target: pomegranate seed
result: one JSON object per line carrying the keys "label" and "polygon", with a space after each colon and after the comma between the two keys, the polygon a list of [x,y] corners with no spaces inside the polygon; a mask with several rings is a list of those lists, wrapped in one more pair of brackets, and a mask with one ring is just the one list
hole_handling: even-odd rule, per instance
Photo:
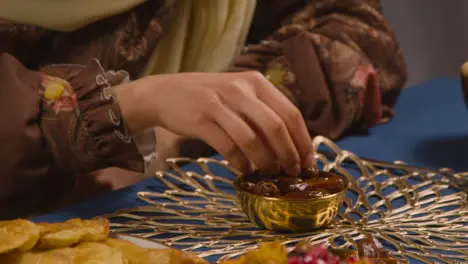
{"label": "pomegranate seed", "polygon": [[358,260],[355,256],[350,256],[347,261],[346,263],[349,264],[355,264],[359,261]]}
{"label": "pomegranate seed", "polygon": [[340,264],[341,261],[340,261],[339,257],[332,255],[328,256],[330,257],[328,261],[328,264]]}
{"label": "pomegranate seed", "polygon": [[318,257],[323,260],[327,262],[329,259],[329,252],[327,251],[321,251],[320,253],[319,251]]}
{"label": "pomegranate seed", "polygon": [[288,264],[302,264],[304,263],[302,259],[296,256],[293,256],[288,259]]}
{"label": "pomegranate seed", "polygon": [[317,256],[309,254],[304,257],[303,264],[318,264],[318,260]]}

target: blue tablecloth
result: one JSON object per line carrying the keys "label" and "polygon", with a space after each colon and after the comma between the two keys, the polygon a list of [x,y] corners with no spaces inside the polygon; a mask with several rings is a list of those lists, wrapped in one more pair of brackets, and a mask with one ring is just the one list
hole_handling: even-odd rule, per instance
{"label": "blue tablecloth", "polygon": [[349,150],[362,157],[388,161],[402,160],[412,165],[432,168],[449,167],[459,171],[468,171],[468,113],[463,100],[459,79],[443,78],[430,81],[414,87],[409,88],[403,92],[396,108],[397,114],[391,123],[373,128],[370,135],[365,137],[348,137],[337,144],[342,148]]}
{"label": "blue tablecloth", "polygon": [[[464,104],[458,79],[440,78],[409,88],[403,92],[396,108],[397,115],[391,123],[373,128],[368,136],[355,136],[346,138],[338,142],[339,146],[355,153],[360,156],[385,161],[401,160],[413,165],[431,168],[450,167],[456,170],[468,170],[468,157],[463,154],[468,152],[468,112]],[[146,190],[155,191],[161,189],[155,180],[150,179],[126,188],[51,214],[36,218],[33,220],[54,222],[66,220],[73,217],[88,218],[114,212],[119,209],[135,207],[144,204],[135,197],[137,192]]]}

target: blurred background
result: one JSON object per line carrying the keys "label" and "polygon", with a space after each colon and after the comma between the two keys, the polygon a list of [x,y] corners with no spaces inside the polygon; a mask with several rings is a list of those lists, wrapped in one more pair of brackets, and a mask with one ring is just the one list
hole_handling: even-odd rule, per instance
{"label": "blurred background", "polygon": [[403,51],[407,63],[409,74],[407,86],[414,85],[435,77],[446,76],[458,76],[459,68],[464,61],[468,59],[468,0],[382,0],[385,15],[396,34]]}

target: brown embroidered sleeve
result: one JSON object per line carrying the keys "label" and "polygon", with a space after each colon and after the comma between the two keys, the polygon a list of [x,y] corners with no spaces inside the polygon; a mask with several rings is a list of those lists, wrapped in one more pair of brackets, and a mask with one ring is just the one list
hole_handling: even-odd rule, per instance
{"label": "brown embroidered sleeve", "polygon": [[261,71],[288,97],[300,108],[311,134],[319,134],[334,139],[338,138],[351,129],[367,128],[383,121],[390,116],[394,105],[406,78],[406,70],[403,58],[392,32],[382,15],[379,0],[310,0],[292,16],[283,22],[282,26],[259,44],[249,45],[244,53],[236,59],[232,71],[257,70]]}
{"label": "brown embroidered sleeve", "polygon": [[1,145],[0,184],[0,219],[17,217],[40,210],[52,205],[64,193],[72,188],[77,174],[101,168],[113,166],[140,171],[144,169],[143,160],[133,141],[129,136],[121,119],[119,109],[110,92],[110,87],[122,83],[128,76],[123,72],[104,72],[96,61],[86,66],[72,65],[51,65],[39,71],[30,71],[12,56],[7,53],[0,53],[0,84],[2,120],[3,127],[0,134]]}

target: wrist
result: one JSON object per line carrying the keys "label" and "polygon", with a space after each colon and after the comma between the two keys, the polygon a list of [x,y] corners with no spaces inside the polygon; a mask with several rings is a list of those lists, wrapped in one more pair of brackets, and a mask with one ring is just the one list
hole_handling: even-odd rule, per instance
{"label": "wrist", "polygon": [[147,78],[144,78],[134,81],[114,87],[113,90],[122,115],[122,118],[126,125],[130,135],[135,135],[144,130],[155,125],[148,118],[147,112],[145,106],[148,96],[147,90],[148,82]]}

